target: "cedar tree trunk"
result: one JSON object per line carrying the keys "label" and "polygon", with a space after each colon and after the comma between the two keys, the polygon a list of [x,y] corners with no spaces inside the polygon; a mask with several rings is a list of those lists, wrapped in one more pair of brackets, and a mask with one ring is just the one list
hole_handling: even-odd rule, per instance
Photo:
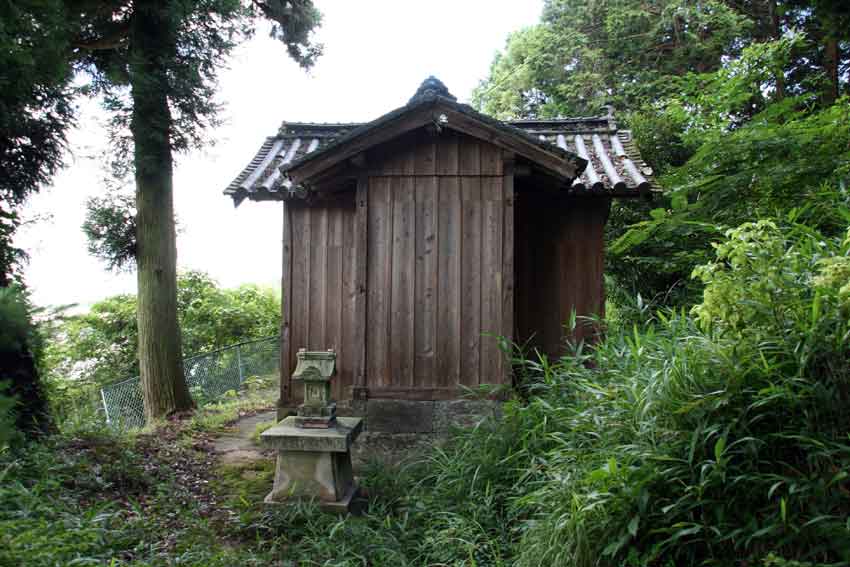
{"label": "cedar tree trunk", "polygon": [[193,404],[183,374],[180,331],[177,317],[176,242],[173,208],[172,161],[170,138],[172,119],[168,104],[167,61],[175,55],[175,44],[168,0],[137,0],[131,26],[130,78],[133,106],[131,126],[135,149],[134,161],[135,167],[137,223],[138,311],[139,361],[146,417],[149,421],[191,408]]}
{"label": "cedar tree trunk", "polygon": [[828,34],[825,40],[825,69],[828,82],[824,98],[827,105],[832,104],[839,98],[839,70],[840,64],[839,43],[834,31]]}

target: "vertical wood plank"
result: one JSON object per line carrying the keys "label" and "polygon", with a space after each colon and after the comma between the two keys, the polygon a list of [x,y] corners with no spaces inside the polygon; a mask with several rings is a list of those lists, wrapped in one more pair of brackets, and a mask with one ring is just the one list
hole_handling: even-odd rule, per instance
{"label": "vertical wood plank", "polygon": [[504,221],[502,180],[498,177],[482,177],[481,268],[481,364],[480,383],[497,384],[502,382],[502,354],[498,346],[498,337],[502,330],[502,302],[503,234],[502,230]]}
{"label": "vertical wood plank", "polygon": [[337,355],[337,376],[333,385],[333,396],[338,400],[342,391],[343,383],[341,369],[345,346],[341,340],[341,321],[342,307],[341,300],[342,278],[342,245],[341,236],[343,215],[344,211],[338,203],[334,203],[327,206],[327,245],[325,274],[326,284],[325,289],[324,336],[322,349],[333,349]]}
{"label": "vertical wood plank", "polygon": [[284,407],[291,405],[290,379],[293,369],[291,365],[291,355],[292,289],[292,227],[291,214],[288,204],[284,201],[282,205],[283,218],[282,235],[282,251],[281,302],[281,325],[280,332],[281,338],[279,371],[280,369],[280,395],[279,406]]}
{"label": "vertical wood plank", "polygon": [[438,189],[437,220],[438,225],[437,260],[438,285],[437,290],[436,372],[436,377],[441,387],[456,387],[460,381],[461,341],[461,239],[462,212],[460,184],[458,177],[440,177]]}
{"label": "vertical wood plank", "polygon": [[[514,195],[514,162],[512,158],[504,161],[502,184],[504,202],[503,241],[502,253],[503,257],[503,267],[502,328],[501,333],[509,341],[515,341],[516,337],[514,320],[515,276],[514,256],[515,252],[515,218]],[[512,371],[509,361],[504,364],[504,370],[502,374],[502,384],[510,384],[512,379]]]}
{"label": "vertical wood plank", "polygon": [[465,136],[459,139],[459,175],[466,176],[479,176],[481,171],[480,156],[480,144],[478,140],[470,137]]}
{"label": "vertical wood plank", "polygon": [[367,296],[368,310],[367,329],[374,340],[367,340],[367,387],[388,385],[390,372],[389,358],[391,339],[391,285],[392,263],[391,250],[393,221],[391,202],[392,194],[389,188],[389,178],[372,176],[369,180],[368,203],[368,252],[367,257],[368,291]]}
{"label": "vertical wood plank", "polygon": [[415,262],[415,222],[414,177],[398,177],[391,180],[392,208],[392,244],[391,305],[390,334],[391,338],[390,349],[391,371],[390,378],[393,386],[409,387],[413,386],[414,356],[414,308]]}
{"label": "vertical wood plank", "polygon": [[459,138],[453,131],[445,130],[439,137],[437,141],[436,156],[436,174],[441,176],[458,174],[459,147]]}
{"label": "vertical wood plank", "polygon": [[[309,283],[310,216],[310,209],[302,204],[288,203],[292,225],[293,265],[291,277],[292,285],[291,299],[292,310],[290,364],[295,364],[295,352],[300,348],[306,348],[309,325],[308,297]],[[301,399],[303,387],[296,383],[290,383],[290,398],[294,404]]]}
{"label": "vertical wood plank", "polygon": [[362,390],[354,392],[356,398],[361,396],[367,385],[367,281],[368,229],[369,225],[368,204],[368,177],[361,175],[357,181],[355,204],[355,215],[353,227],[354,252],[353,273],[354,308],[353,318],[354,334],[352,343],[355,350],[354,377],[355,387]]}
{"label": "vertical wood plank", "polygon": [[501,176],[503,172],[502,149],[490,143],[480,142],[480,174],[483,176]]}
{"label": "vertical wood plank", "polygon": [[350,398],[351,387],[355,385],[357,340],[354,327],[355,323],[354,314],[356,293],[354,286],[354,267],[356,251],[354,233],[354,226],[356,209],[355,204],[355,193],[349,193],[344,204],[340,209],[339,237],[340,245],[340,257],[339,314],[339,345],[337,370],[339,386],[336,390],[335,395],[337,400]]}
{"label": "vertical wood plank", "polygon": [[402,137],[398,142],[399,144],[400,159],[399,174],[409,176],[415,173],[417,166],[416,162],[419,149],[416,143],[418,133],[414,132]]}
{"label": "vertical wood plank", "polygon": [[420,131],[416,140],[414,166],[414,175],[434,175],[436,172],[436,138],[432,135]]}
{"label": "vertical wood plank", "polygon": [[326,305],[328,281],[326,274],[327,266],[327,243],[328,209],[324,206],[312,206],[311,211],[311,237],[310,256],[311,260],[309,286],[310,331],[308,337],[308,349],[313,350],[323,350],[327,348],[322,344],[325,339]]}
{"label": "vertical wood plank", "polygon": [[415,299],[415,362],[413,387],[436,387],[440,384],[436,381],[434,360],[436,348],[435,339],[437,332],[438,272],[437,268],[439,243],[437,225],[437,214],[438,186],[436,177],[418,177],[416,181],[415,194],[416,210],[415,227],[416,231],[415,244],[416,264],[415,268],[416,282],[414,293]]}
{"label": "vertical wood plank", "polygon": [[461,350],[461,383],[470,386],[478,385],[480,379],[481,333],[481,286],[482,218],[481,177],[462,177],[460,181],[462,201],[462,237],[461,254],[462,258],[461,309],[461,324],[460,337],[462,345]]}

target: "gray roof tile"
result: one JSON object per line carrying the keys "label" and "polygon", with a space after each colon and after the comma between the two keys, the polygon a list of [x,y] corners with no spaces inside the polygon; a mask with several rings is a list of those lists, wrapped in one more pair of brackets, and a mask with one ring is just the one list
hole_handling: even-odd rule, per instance
{"label": "gray roof tile", "polygon": [[[566,190],[577,195],[592,195],[605,194],[624,196],[644,194],[658,189],[652,175],[652,171],[642,160],[634,145],[629,131],[618,129],[610,113],[606,116],[544,120],[521,120],[504,122],[504,126],[516,128],[539,141],[587,160],[587,167]],[[224,191],[237,205],[246,198],[253,200],[278,200],[286,198],[289,193],[289,183],[283,171],[296,162],[301,162],[309,154],[336,144],[347,134],[372,123],[308,123],[284,122],[275,136],[267,138],[251,161]]]}

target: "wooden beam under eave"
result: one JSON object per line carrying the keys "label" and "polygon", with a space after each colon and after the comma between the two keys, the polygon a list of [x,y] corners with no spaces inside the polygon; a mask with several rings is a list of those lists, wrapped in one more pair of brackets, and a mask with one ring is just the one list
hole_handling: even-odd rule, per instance
{"label": "wooden beam under eave", "polygon": [[367,174],[361,174],[357,180],[355,211],[355,277],[356,293],[354,298],[355,308],[355,337],[357,341],[355,345],[355,364],[352,390],[352,398],[356,400],[363,400],[368,397],[366,372],[367,368],[366,350],[367,332],[366,326],[367,314],[367,292],[368,214],[368,186],[369,180]]}
{"label": "wooden beam under eave", "polygon": [[[287,203],[283,201],[282,205],[283,215],[282,254],[281,305],[281,319],[280,334],[281,338],[280,359],[280,398],[278,404],[279,408],[283,409],[291,406],[290,378],[293,370],[290,366],[291,358],[291,330],[292,308],[292,235],[291,212]],[[278,419],[284,416],[278,415]]]}
{"label": "wooden beam under eave", "polygon": [[[514,319],[515,283],[515,227],[514,186],[515,158],[512,153],[505,152],[503,159],[503,192],[504,206],[502,256],[503,262],[502,271],[503,275],[502,320],[502,336],[512,344],[516,339]],[[509,385],[512,381],[512,366],[509,362],[504,364],[504,371],[503,384]]]}
{"label": "wooden beam under eave", "polygon": [[442,113],[446,115],[447,121],[443,126],[486,141],[525,158],[555,174],[564,181],[571,181],[580,174],[573,162],[563,155],[552,153],[533,143],[481,123],[461,113],[446,108]]}
{"label": "wooden beam under eave", "polygon": [[338,148],[308,161],[287,171],[287,174],[294,184],[298,184],[310,181],[312,177],[337,164],[348,160],[375,146],[389,141],[406,132],[433,122],[431,106],[427,106],[409,115],[402,116],[391,122],[344,144]]}

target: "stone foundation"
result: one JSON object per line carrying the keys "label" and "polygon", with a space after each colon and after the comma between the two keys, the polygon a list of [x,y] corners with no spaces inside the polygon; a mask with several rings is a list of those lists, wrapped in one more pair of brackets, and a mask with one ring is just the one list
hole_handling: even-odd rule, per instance
{"label": "stone foundation", "polygon": [[[499,418],[502,406],[498,401],[486,400],[413,401],[384,399],[370,399],[365,401],[349,400],[337,403],[337,415],[365,418],[363,432],[351,448],[353,467],[358,469],[368,462],[376,460],[390,464],[397,464],[408,459],[413,458],[446,439],[453,427],[472,427],[484,419],[491,417]],[[279,408],[278,415],[279,420],[295,411],[291,408]]]}

